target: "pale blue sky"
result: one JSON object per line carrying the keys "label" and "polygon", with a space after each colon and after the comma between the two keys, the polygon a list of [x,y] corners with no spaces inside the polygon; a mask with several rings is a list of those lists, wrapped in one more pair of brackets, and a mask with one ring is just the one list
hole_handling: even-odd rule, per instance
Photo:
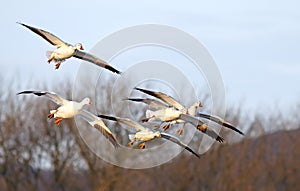
{"label": "pale blue sky", "polygon": [[300,3],[296,1],[260,1],[256,0],[248,1],[143,1],[81,1],[77,0],[69,1],[4,1],[0,9],[1,35],[0,39],[2,44],[0,64],[1,68],[0,75],[6,78],[18,77],[22,79],[39,81],[47,76],[46,82],[55,79],[61,79],[67,76],[74,78],[80,63],[77,59],[72,59],[63,64],[59,71],[54,71],[53,66],[46,63],[45,51],[53,49],[48,43],[15,23],[19,21],[50,31],[69,43],[81,42],[87,50],[91,49],[98,41],[110,34],[124,28],[136,25],[152,23],[172,26],[182,30],[192,35],[205,45],[215,60],[221,71],[227,91],[227,103],[233,105],[242,103],[248,108],[268,109],[274,108],[274,104],[286,108],[292,107],[294,103],[300,103],[300,51]]}

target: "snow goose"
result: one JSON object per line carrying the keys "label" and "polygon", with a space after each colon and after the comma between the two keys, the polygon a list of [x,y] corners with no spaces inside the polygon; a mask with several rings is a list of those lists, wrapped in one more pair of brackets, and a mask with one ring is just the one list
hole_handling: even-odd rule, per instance
{"label": "snow goose", "polygon": [[245,134],[238,129],[232,124],[217,116],[204,113],[200,112],[199,112],[195,115],[209,120],[210,120],[220,125],[228,128],[239,133],[239,134],[243,135]]}
{"label": "snow goose", "polygon": [[[169,107],[165,106],[157,101],[157,100],[148,99],[136,98],[129,98],[126,100],[141,102],[148,104],[148,105],[152,105],[156,107],[161,109],[155,111],[147,110],[146,113],[147,120],[157,119],[162,121],[163,122],[167,122],[171,121],[171,123],[175,122],[180,123],[190,123],[195,126],[198,130],[206,134],[220,142],[223,142],[223,138],[221,137],[215,132],[211,129],[203,122],[199,119],[189,114],[186,114],[179,110],[173,107]],[[164,127],[164,130],[166,130],[166,127]],[[166,124],[169,125],[170,123]]]}
{"label": "snow goose", "polygon": [[85,110],[81,110],[80,112],[79,110],[79,116],[83,118],[85,120],[92,126],[101,132],[112,144],[116,149],[119,145],[119,144],[109,128],[105,125],[101,118],[100,118],[93,114]]}
{"label": "snow goose", "polygon": [[143,142],[139,145],[141,149],[145,148],[145,143],[156,138],[163,138],[171,141],[177,144],[185,149],[189,151],[199,158],[201,157],[195,152],[187,145],[183,143],[176,137],[172,135],[163,132],[157,131],[155,131],[143,126],[140,124],[130,119],[110,116],[104,115],[98,115],[98,117],[122,123],[132,127],[134,127],[137,132],[134,134],[129,134],[129,137],[130,141],[128,144],[130,147],[134,142],[141,141]]}
{"label": "snow goose", "polygon": [[[140,88],[135,87],[134,89],[135,89],[144,93],[152,96],[161,100],[167,104],[169,108],[172,107],[174,110],[174,112],[170,112],[172,109],[168,109],[169,111],[164,113],[172,114],[170,115],[176,114],[174,115],[178,114],[178,110],[182,113],[189,114],[193,116],[195,115],[198,108],[202,107],[202,103],[200,101],[196,101],[193,105],[189,107],[185,107],[174,98],[168,95],[161,92],[157,92]],[[143,102],[149,105],[150,104],[155,103],[154,105],[161,110],[166,110],[166,108],[163,103],[149,99],[147,100],[138,99],[134,100],[130,100],[133,101]],[[164,112],[162,111],[154,112],[150,110],[146,110],[146,119],[142,120],[144,121],[158,119],[160,118],[155,115],[157,114],[161,114]],[[170,122],[165,125],[164,125],[163,129],[165,130],[169,128],[171,124],[182,123],[183,123],[183,125],[177,132],[180,136],[182,133],[185,125],[184,121],[180,120],[170,120]]]}
{"label": "snow goose", "polygon": [[73,46],[63,41],[59,38],[49,32],[21,23],[18,22],[18,24],[22,25],[43,38],[47,41],[52,45],[56,46],[56,49],[53,51],[48,51],[47,54],[48,58],[49,56],[48,63],[51,63],[52,61],[56,62],[55,69],[58,69],[63,61],[73,56],[73,57],[90,62],[104,68],[116,73],[120,74],[121,72],[117,70],[104,61],[91,54],[79,50],[83,50],[83,47],[81,43],[78,43]]}
{"label": "snow goose", "polygon": [[[178,121],[186,123],[190,123],[195,126],[198,130],[206,134],[220,142],[223,142],[223,138],[220,137],[216,132],[211,129],[203,122],[199,119],[191,115],[182,113],[180,110],[176,110],[175,108],[171,107],[172,108],[163,109],[155,111],[147,110],[146,117],[153,119],[153,118],[158,119],[164,122],[170,122]],[[169,125],[170,125],[170,123],[166,124]],[[163,128],[166,129],[166,127]],[[178,134],[180,133],[179,131]]]}
{"label": "snow goose", "polygon": [[193,116],[186,114],[181,114],[179,118],[187,122],[192,124],[193,125],[200,131],[214,139],[220,142],[224,142],[224,139],[217,134],[214,130],[210,129],[210,127],[202,121],[199,119]]}
{"label": "snow goose", "polygon": [[71,118],[78,114],[78,113],[83,107],[84,106],[88,104],[89,105],[91,104],[91,100],[89,98],[85,98],[80,102],[73,101],[69,101],[61,97],[54,93],[45,91],[24,91],[17,93],[17,95],[24,94],[33,94],[39,96],[44,96],[54,102],[58,105],[61,106],[54,110],[51,110],[49,115],[48,116],[49,119],[55,118],[55,123],[56,125],[60,125],[61,121],[66,118]]}
{"label": "snow goose", "polygon": [[[196,103],[189,108],[187,113],[185,114],[190,114],[191,116],[195,116],[207,119],[216,123],[220,125],[228,128],[239,133],[239,134],[243,135],[245,134],[238,129],[232,124],[219,117],[214,115],[208,114],[201,112],[197,112],[196,114],[197,106],[198,108],[197,103]],[[141,102],[153,107],[153,108],[158,109],[164,110],[168,108],[170,108],[170,106],[167,106],[159,101],[153,99],[145,98],[147,99],[139,98],[127,98],[126,100],[137,102]],[[146,119],[142,120],[145,121],[146,121],[154,119],[160,119],[160,118],[155,116],[156,114],[157,113],[150,110],[147,110],[146,113]],[[182,123],[185,121],[181,120],[176,120],[172,121],[165,126],[164,125],[164,129],[168,128],[170,123],[173,124],[178,123]],[[178,134],[181,134],[182,132],[182,128],[178,130]],[[162,111],[158,112],[161,113],[162,113]]]}
{"label": "snow goose", "polygon": [[[221,118],[220,117],[200,112],[197,113],[197,108],[202,107],[202,105],[200,101],[195,102],[191,107],[187,108],[180,104],[180,103],[170,96],[160,92],[156,92],[139,88],[135,88],[135,89],[147,94],[155,97],[163,101],[168,104],[170,108],[172,106],[182,111],[182,113],[186,114],[190,114],[192,116],[198,116],[209,120],[217,123],[220,125],[228,128],[239,133],[239,134],[244,135],[244,133],[237,129],[235,126]],[[145,103],[149,105],[155,105],[157,108],[164,109],[166,108],[163,103],[159,102],[155,100],[148,99],[148,100],[141,99],[135,98],[137,99],[130,99],[128,100],[134,101],[141,102]],[[172,121],[172,123],[182,123],[182,121],[180,120],[175,120],[177,121]],[[183,127],[178,130],[178,134],[181,134],[184,126],[183,124]],[[170,123],[169,123],[164,127],[165,129],[169,127]],[[152,112],[148,112],[148,114],[150,113]]]}

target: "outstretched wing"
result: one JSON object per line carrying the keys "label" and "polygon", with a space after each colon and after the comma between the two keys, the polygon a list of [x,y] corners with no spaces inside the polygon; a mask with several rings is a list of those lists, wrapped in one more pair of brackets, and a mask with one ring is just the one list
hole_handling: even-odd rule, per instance
{"label": "outstretched wing", "polygon": [[54,35],[48,32],[41,29],[35,28],[31,26],[21,23],[17,22],[19,24],[27,28],[33,32],[37,34],[43,38],[51,44],[55,46],[60,46],[68,44],[66,43]]}
{"label": "outstretched wing", "polygon": [[187,114],[181,114],[179,118],[187,122],[192,124],[193,125],[199,130],[204,133],[216,140],[220,142],[224,142],[224,139],[217,134],[214,130],[209,128],[204,122],[197,118]]}
{"label": "outstretched wing", "polygon": [[108,128],[100,118],[93,114],[85,110],[81,110],[79,113],[79,117],[80,116],[85,120],[92,126],[98,130],[112,143],[115,148],[119,146],[119,144],[109,128]]}
{"label": "outstretched wing", "polygon": [[138,123],[132,120],[127,118],[123,118],[111,116],[103,115],[98,115],[98,117],[105,119],[106,119],[118,122],[123,123],[127,125],[135,128],[137,132],[138,131],[143,131],[148,129],[144,127]]}
{"label": "outstretched wing", "polygon": [[180,110],[185,108],[184,107],[184,106],[177,101],[172,97],[168,95],[161,92],[157,92],[144,89],[135,87],[134,89],[135,89],[142,92],[157,98],[163,101],[169,105],[174,107]]}
{"label": "outstretched wing", "polygon": [[244,133],[242,132],[233,125],[230,123],[224,120],[217,116],[207,114],[199,112],[198,111],[197,116],[208,119],[209,120],[213,121],[217,123],[222,126],[226,127],[233,130],[234,131],[238,132],[239,134],[244,135]]}
{"label": "outstretched wing", "polygon": [[190,152],[199,158],[201,157],[195,152],[187,145],[182,142],[176,137],[172,135],[162,132],[161,131],[161,136],[164,138],[169,140],[177,144]]}
{"label": "outstretched wing", "polygon": [[92,63],[98,66],[102,67],[111,71],[118,74],[120,74],[122,73],[108,64],[108,63],[93,55],[79,50],[76,50],[73,55],[73,57]]}
{"label": "outstretched wing", "polygon": [[137,102],[141,102],[146,104],[150,106],[151,107],[158,109],[164,109],[168,108],[168,106],[159,101],[152,99],[135,98],[126,98],[128,99],[124,99],[127,100]]}
{"label": "outstretched wing", "polygon": [[44,96],[46,97],[52,101],[59,105],[63,105],[69,102],[69,101],[61,97],[54,93],[45,91],[32,91],[28,90],[30,91],[24,91],[17,93],[17,95],[24,94],[33,94],[39,96]]}

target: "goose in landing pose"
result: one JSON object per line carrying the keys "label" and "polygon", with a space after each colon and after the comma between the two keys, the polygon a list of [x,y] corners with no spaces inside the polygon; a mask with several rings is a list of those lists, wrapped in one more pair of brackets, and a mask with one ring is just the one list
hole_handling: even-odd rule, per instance
{"label": "goose in landing pose", "polygon": [[101,132],[112,144],[115,148],[119,147],[119,144],[109,128],[105,125],[101,118],[100,118],[93,114],[85,110],[81,110],[80,112],[79,110],[79,116],[83,118],[85,120],[92,126]]}
{"label": "goose in landing pose", "polygon": [[180,114],[180,116],[179,118],[191,124],[197,128],[198,130],[214,139],[219,142],[221,143],[225,140],[212,129],[209,126],[199,119],[193,116],[186,114]]}
{"label": "goose in landing pose", "polygon": [[[146,113],[146,119],[141,120],[144,122],[151,120],[159,119],[160,120],[164,122],[169,122],[162,128],[165,130],[169,128],[171,124],[182,123],[183,123],[183,126],[176,132],[181,136],[185,123],[183,120],[176,120],[178,117],[180,113],[187,114],[189,114],[193,116],[195,115],[198,108],[202,107],[202,103],[200,101],[196,101],[193,105],[189,107],[185,107],[172,97],[168,95],[161,92],[157,92],[144,89],[135,87],[134,90],[135,89],[144,93],[152,96],[159,99],[167,104],[167,105],[159,101],[151,99],[129,98],[128,100],[132,101],[141,102],[145,103],[159,110],[155,111],[147,110]],[[168,120],[163,120],[163,118],[170,119]],[[164,117],[162,116],[165,115]]]}
{"label": "goose in landing pose", "polygon": [[104,115],[98,115],[98,117],[122,123],[132,127],[134,127],[137,132],[134,134],[129,134],[129,137],[130,141],[128,144],[130,147],[134,142],[138,141],[142,141],[143,142],[139,145],[141,149],[145,148],[145,143],[156,138],[163,138],[171,141],[177,144],[190,152],[199,158],[201,157],[195,152],[187,145],[183,143],[176,137],[172,135],[163,132],[151,130],[152,129],[147,128],[136,122],[132,120],[125,118],[116,117]]}
{"label": "goose in landing pose", "polygon": [[[179,111],[172,107],[166,105],[157,100],[146,98],[128,98],[124,100],[127,100],[137,102],[145,103],[151,107],[158,109],[157,111],[153,111],[149,110],[146,111],[146,119],[141,120],[144,122],[151,120],[157,119],[163,121],[167,119],[168,116],[170,122],[162,128],[164,128],[164,129],[168,128],[169,124],[182,123],[184,123],[184,120],[176,119],[178,120],[170,120],[178,117],[180,113],[179,112]],[[200,117],[214,122],[224,127],[226,127],[232,130],[237,132],[242,135],[244,135],[244,133],[238,129],[232,124],[217,116],[201,112],[195,112],[195,115],[189,115],[194,116]],[[182,129],[181,127],[178,132]],[[166,111],[169,110],[169,112]],[[193,107],[192,105],[191,108]]]}
{"label": "goose in landing pose", "polygon": [[90,62],[104,68],[109,70],[118,74],[122,73],[111,66],[106,62],[88,53],[81,51],[83,47],[81,43],[78,43],[73,46],[63,41],[54,35],[48,32],[41,29],[35,28],[31,26],[21,23],[17,23],[27,28],[40,36],[50,43],[52,45],[57,47],[54,51],[48,51],[47,54],[48,58],[48,63],[51,63],[52,61],[56,62],[55,69],[58,69],[63,61],[71,57],[73,57]]}
{"label": "goose in landing pose", "polygon": [[244,133],[238,129],[232,124],[217,116],[208,114],[202,112],[198,112],[197,111],[196,116],[210,120],[224,127],[226,127],[232,130],[237,132],[242,135],[244,135]]}
{"label": "goose in landing pose", "polygon": [[[190,108],[186,108],[170,96],[160,92],[156,92],[139,88],[134,88],[137,90],[142,91],[142,92],[160,99],[170,105],[165,105],[165,104],[159,101],[151,99],[133,98],[128,98],[127,100],[138,102],[142,102],[157,109],[164,110],[168,108],[172,107],[184,114],[188,114],[192,116],[196,116],[207,119],[214,122],[219,124],[220,125],[228,128],[242,135],[244,135],[244,133],[242,132],[233,125],[232,124],[217,116],[201,112],[197,112],[197,108],[202,107],[202,105],[200,101],[197,102],[193,104]],[[143,120],[146,121],[152,118],[155,119],[155,113],[156,111],[147,110],[146,113],[146,119]],[[183,121],[181,120],[177,120],[175,121],[171,121],[171,123],[183,123]],[[179,136],[182,132],[184,126],[178,130],[178,131]],[[164,129],[166,129],[170,126],[170,122],[168,124],[164,126]],[[167,112],[170,114],[177,115],[175,114],[179,112],[173,111],[175,112]],[[162,113],[162,111],[161,111],[157,113]]]}
{"label": "goose in landing pose", "polygon": [[78,114],[78,113],[85,105],[89,105],[91,104],[91,100],[89,98],[85,98],[80,102],[73,101],[69,101],[61,97],[54,93],[45,91],[22,91],[17,94],[17,95],[24,94],[33,94],[39,96],[44,96],[60,106],[56,109],[55,110],[51,110],[49,115],[48,116],[49,119],[55,118],[55,124],[59,126],[62,120],[66,118],[71,118]]}

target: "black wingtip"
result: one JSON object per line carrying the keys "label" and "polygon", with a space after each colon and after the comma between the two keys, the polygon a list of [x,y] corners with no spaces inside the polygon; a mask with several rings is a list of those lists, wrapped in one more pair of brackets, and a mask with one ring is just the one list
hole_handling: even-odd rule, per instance
{"label": "black wingtip", "polygon": [[124,98],[121,100],[126,101],[135,101],[131,98]]}
{"label": "black wingtip", "polygon": [[123,73],[118,70],[109,65],[106,65],[105,68],[111,71],[120,75],[120,74]]}
{"label": "black wingtip", "polygon": [[27,91],[23,91],[16,94],[18,95],[23,94],[33,94],[38,96],[42,96],[46,94],[47,92],[32,91],[28,90]]}
{"label": "black wingtip", "polygon": [[116,117],[104,115],[100,114],[101,115],[96,115],[101,118],[110,120],[115,121],[117,121],[117,118]]}
{"label": "black wingtip", "polygon": [[218,136],[216,139],[218,142],[223,143],[225,141],[222,137]]}
{"label": "black wingtip", "polygon": [[24,94],[30,94],[34,92],[35,91],[30,91],[26,90],[28,91],[22,91],[17,93],[17,95]]}
{"label": "black wingtip", "polygon": [[134,89],[140,91],[142,91],[145,90],[138,87],[134,87]]}
{"label": "black wingtip", "polygon": [[244,133],[238,129],[234,126],[230,124],[223,123],[223,127],[224,126],[228,128],[233,130],[234,131],[235,131],[240,134],[244,136]]}
{"label": "black wingtip", "polygon": [[200,155],[198,154],[188,147],[184,148],[187,149],[189,151],[198,158],[200,159]]}
{"label": "black wingtip", "polygon": [[122,100],[132,101],[139,102],[143,100],[142,98],[127,98]]}
{"label": "black wingtip", "polygon": [[32,28],[31,27],[21,22],[15,22],[18,24],[28,28]]}
{"label": "black wingtip", "polygon": [[242,135],[245,136],[245,134],[241,131],[237,129],[237,132]]}
{"label": "black wingtip", "polygon": [[147,94],[151,95],[154,93],[148,90],[137,87],[134,87],[134,89],[142,92]]}
{"label": "black wingtip", "polygon": [[134,89],[141,91],[145,91],[146,90],[138,87],[134,87]]}

